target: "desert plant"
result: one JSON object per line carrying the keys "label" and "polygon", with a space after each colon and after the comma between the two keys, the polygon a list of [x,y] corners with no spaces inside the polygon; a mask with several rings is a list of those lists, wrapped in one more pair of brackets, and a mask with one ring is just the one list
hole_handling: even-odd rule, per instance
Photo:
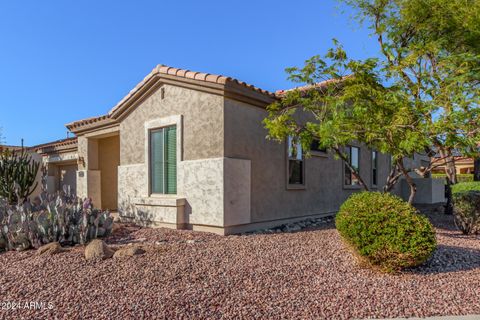
{"label": "desert plant", "polygon": [[9,204],[13,204],[24,201],[31,195],[38,185],[38,182],[35,182],[39,168],[40,163],[32,159],[31,154],[30,156],[23,147],[20,151],[10,150],[6,149],[0,152],[0,196],[6,199]]}
{"label": "desert plant", "polygon": [[417,266],[425,262],[432,254],[436,247],[436,241],[434,228],[426,217],[417,214],[416,209],[398,197],[388,193],[370,192],[363,192],[352,195],[341,207],[336,219],[336,226],[340,234],[348,245],[357,253],[361,261],[377,267],[386,272],[397,271],[405,268]]}
{"label": "desert plant", "polygon": [[455,224],[460,231],[465,234],[476,234],[480,233],[480,183],[477,183],[478,190],[457,191],[453,194],[454,214],[454,218]]}
{"label": "desert plant", "polygon": [[90,199],[81,199],[66,192],[61,192],[54,195],[43,193],[32,202],[26,200],[23,204],[9,205],[5,199],[0,199],[0,249],[9,250],[24,250],[32,247],[37,248],[47,243],[57,241],[64,245],[83,244],[94,238],[106,236],[110,233],[113,225],[113,219],[108,211],[103,212],[93,208]]}

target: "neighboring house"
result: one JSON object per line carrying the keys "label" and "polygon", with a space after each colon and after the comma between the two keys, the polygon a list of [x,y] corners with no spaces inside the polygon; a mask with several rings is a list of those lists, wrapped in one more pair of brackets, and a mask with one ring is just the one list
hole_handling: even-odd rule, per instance
{"label": "neighboring house", "polygon": [[4,145],[0,144],[0,151],[4,150],[17,151],[21,151],[22,149],[22,147],[20,146]]}
{"label": "neighboring house", "polygon": [[[457,174],[473,174],[474,172],[474,159],[469,157],[464,157],[459,155],[454,157],[454,160]],[[445,166],[441,165],[432,170],[433,173],[445,173]],[[432,158],[433,163],[434,162],[439,160],[435,158]]]}
{"label": "neighboring house", "polygon": [[77,138],[75,137],[35,146],[32,149],[42,156],[42,163],[47,167],[47,178],[46,185],[48,193],[54,193],[60,190],[63,190],[65,185],[70,188],[71,192],[76,193],[78,162],[79,160],[78,155]]}
{"label": "neighboring house", "polygon": [[[48,166],[49,182],[51,190],[58,190],[68,183],[82,197],[91,197],[95,205],[103,209],[118,210],[122,218],[149,225],[200,230],[228,234],[272,226],[309,217],[334,214],[345,199],[360,188],[357,181],[342,162],[313,143],[311,158],[305,158],[300,146],[292,145],[291,139],[283,143],[266,140],[267,132],[262,123],[267,114],[265,107],[279,98],[276,94],[228,77],[190,71],[159,65],[106,115],[70,123],[66,126],[77,137],[36,147]],[[353,165],[358,167],[363,178],[373,190],[381,188],[390,170],[390,157],[354,143],[346,149]],[[439,199],[430,196],[419,201],[431,202]]]}

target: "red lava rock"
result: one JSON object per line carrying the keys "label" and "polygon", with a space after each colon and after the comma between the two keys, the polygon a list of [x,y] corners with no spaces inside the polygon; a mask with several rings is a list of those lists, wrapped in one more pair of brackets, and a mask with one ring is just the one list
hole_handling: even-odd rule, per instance
{"label": "red lava rock", "polygon": [[80,319],[219,318],[330,319],[420,317],[442,315],[480,314],[480,237],[464,236],[455,230],[449,216],[437,215],[432,219],[437,228],[438,250],[426,265],[395,275],[383,274],[359,267],[350,253],[344,246],[332,222],[314,229],[292,233],[260,234],[222,237],[212,234],[177,230],[140,228],[127,225],[105,241],[112,246],[124,246],[126,241],[136,243],[140,238],[147,252],[142,258],[101,260],[91,263],[84,260],[83,247],[75,247],[61,254],[50,256],[39,256],[33,251],[0,253],[0,302],[49,302],[53,308],[33,309],[0,310],[0,319]]}

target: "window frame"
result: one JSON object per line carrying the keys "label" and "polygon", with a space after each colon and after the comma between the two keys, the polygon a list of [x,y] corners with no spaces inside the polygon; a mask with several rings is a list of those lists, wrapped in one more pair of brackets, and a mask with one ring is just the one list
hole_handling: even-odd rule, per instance
{"label": "window frame", "polygon": [[[149,185],[150,195],[176,195],[178,192],[177,188],[178,186],[178,162],[174,165],[176,166],[175,170],[176,172],[175,181],[176,179],[175,185],[176,193],[167,193],[168,188],[167,184],[168,182],[166,178],[167,176],[167,162],[166,158],[167,156],[166,152],[167,148],[167,140],[166,129],[174,127],[176,132],[178,131],[176,124],[169,125],[150,129],[149,130]],[[153,189],[154,178],[153,174],[153,164],[154,166],[153,157],[153,145],[152,140],[153,134],[158,132],[162,132],[162,140],[163,138],[162,147],[163,165],[162,174],[163,172],[162,181],[162,188],[163,192],[154,192]]]}
{"label": "window frame", "polygon": [[310,148],[309,153],[310,151],[311,156],[320,157],[328,157],[328,150],[326,149],[322,150],[316,149],[312,149],[312,145],[314,141],[319,141],[319,139],[313,139],[311,145],[310,143]]}
{"label": "window frame", "polygon": [[[165,117],[149,120],[144,123],[144,139],[145,143],[144,160],[145,158],[144,165],[145,175],[144,180],[145,186],[144,197],[149,198],[170,198],[182,194],[181,186],[178,179],[180,175],[181,168],[180,163],[183,159],[183,115],[173,115]],[[177,181],[176,190],[176,194],[160,193],[153,193],[151,188],[152,184],[151,177],[151,166],[152,168],[150,153],[151,146],[150,137],[150,132],[171,126],[176,126],[176,175]]]}
{"label": "window frame", "polygon": [[[347,155],[349,162],[350,160],[350,165],[353,165],[351,164],[352,152],[352,148],[354,148],[358,150],[358,173],[360,176],[361,172],[361,147],[352,145],[348,145],[344,148],[346,149],[345,151],[349,150]],[[342,184],[344,189],[358,189],[362,188],[360,183],[356,184],[346,184],[345,181],[346,176],[347,172],[347,166],[342,160],[342,172],[343,170],[342,179]],[[352,171],[349,173],[353,175]]]}
{"label": "window frame", "polygon": [[[304,153],[302,148],[300,142],[297,142],[298,145],[300,145],[301,155],[301,159],[294,158],[290,157],[290,149],[293,137],[292,136],[288,136],[286,140],[285,146],[286,170],[285,168],[286,178],[286,189],[289,190],[305,190],[306,188],[306,178],[305,169],[306,165]],[[302,164],[302,184],[291,184],[290,181],[290,160],[301,160]]]}
{"label": "window frame", "polygon": [[[372,150],[371,153],[371,187],[374,188],[378,188],[378,162],[379,164],[378,158],[379,154],[377,150]],[[374,156],[375,153],[375,158]]]}

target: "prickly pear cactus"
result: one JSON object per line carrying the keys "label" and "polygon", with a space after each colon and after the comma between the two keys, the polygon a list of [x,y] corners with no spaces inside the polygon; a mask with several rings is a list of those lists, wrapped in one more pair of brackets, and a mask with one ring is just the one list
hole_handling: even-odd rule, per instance
{"label": "prickly pear cactus", "polygon": [[31,202],[27,201],[22,204],[14,205],[9,205],[5,199],[0,198],[0,250],[25,250],[31,248],[37,248],[47,243],[55,241],[68,245],[83,244],[94,238],[108,236],[112,229],[113,219],[109,212],[94,209],[90,199],[81,199],[71,194],[68,187],[62,192],[52,195],[45,192]]}

